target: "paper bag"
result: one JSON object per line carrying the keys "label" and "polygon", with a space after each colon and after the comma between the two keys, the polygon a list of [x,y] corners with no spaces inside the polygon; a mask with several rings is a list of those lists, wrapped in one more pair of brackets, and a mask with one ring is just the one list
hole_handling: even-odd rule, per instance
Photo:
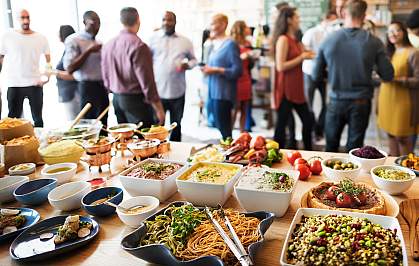
{"label": "paper bag", "polygon": [[4,143],[4,142],[9,140],[27,135],[30,136],[35,136],[34,132],[34,128],[30,122],[26,120],[22,120],[24,123],[20,125],[10,128],[0,128],[0,143]]}
{"label": "paper bag", "polygon": [[39,144],[37,140],[34,139],[24,144],[20,145],[10,145],[12,146],[6,145],[4,147],[4,162],[7,169],[15,165],[22,163],[35,163],[37,164],[41,162],[41,158],[38,152]]}

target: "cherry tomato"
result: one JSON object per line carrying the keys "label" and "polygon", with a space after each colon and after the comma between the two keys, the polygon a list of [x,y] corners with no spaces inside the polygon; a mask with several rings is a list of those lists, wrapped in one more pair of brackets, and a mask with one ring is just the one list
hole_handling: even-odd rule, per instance
{"label": "cherry tomato", "polygon": [[288,162],[292,165],[294,165],[295,160],[302,157],[300,153],[301,152],[295,151],[291,151],[287,153],[287,158]]}
{"label": "cherry tomato", "polygon": [[329,200],[335,201],[337,196],[338,193],[339,195],[339,189],[340,191],[339,187],[335,186],[331,186],[326,192],[325,194],[325,198]]}
{"label": "cherry tomato", "polygon": [[307,160],[306,160],[302,158],[299,158],[294,161],[294,166],[300,164],[308,165],[308,164]]}
{"label": "cherry tomato", "polygon": [[311,171],[313,175],[320,175],[322,171],[322,168],[320,160],[314,159],[316,160],[311,161],[309,165],[310,167],[310,171]]}
{"label": "cherry tomato", "polygon": [[336,198],[336,203],[338,207],[351,207],[352,203],[352,199],[349,195],[344,192],[339,193]]}
{"label": "cherry tomato", "polygon": [[311,174],[310,170],[308,166],[304,164],[299,164],[295,166],[295,169],[299,171],[299,180],[300,180],[304,181],[308,179]]}

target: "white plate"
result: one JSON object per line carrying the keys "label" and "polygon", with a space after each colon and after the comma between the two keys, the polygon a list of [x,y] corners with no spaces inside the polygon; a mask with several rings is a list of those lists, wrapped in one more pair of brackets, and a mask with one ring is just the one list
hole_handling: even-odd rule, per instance
{"label": "white plate", "polygon": [[290,226],[282,249],[280,261],[281,265],[291,266],[294,264],[288,264],[286,258],[288,248],[291,237],[297,224],[301,222],[302,215],[307,216],[319,215],[323,216],[330,215],[345,215],[353,217],[364,218],[369,219],[372,223],[379,224],[384,228],[397,229],[397,236],[399,237],[401,246],[402,247],[403,263],[404,266],[408,266],[407,254],[405,244],[399,222],[396,218],[386,216],[369,214],[352,212],[311,208],[301,208],[297,210],[297,211]]}

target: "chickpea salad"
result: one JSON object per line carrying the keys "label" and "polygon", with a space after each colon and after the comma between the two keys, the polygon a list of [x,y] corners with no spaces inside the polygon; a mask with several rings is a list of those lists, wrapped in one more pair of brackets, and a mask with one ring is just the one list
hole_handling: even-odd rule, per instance
{"label": "chickpea salad", "polygon": [[370,266],[389,265],[403,265],[403,256],[401,242],[397,235],[397,229],[392,230],[384,228],[379,224],[375,224],[365,218],[360,218],[343,215],[328,215],[324,216],[316,215],[311,216],[303,216],[300,223],[296,226],[291,236],[291,240],[288,247],[287,254],[287,260],[289,264],[320,265],[366,265]]}

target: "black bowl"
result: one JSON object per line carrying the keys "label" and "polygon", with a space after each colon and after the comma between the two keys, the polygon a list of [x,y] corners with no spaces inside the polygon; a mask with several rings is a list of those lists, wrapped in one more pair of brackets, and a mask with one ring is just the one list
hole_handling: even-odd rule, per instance
{"label": "black bowl", "polygon": [[[167,247],[161,244],[157,244],[141,246],[138,245],[145,236],[147,232],[146,224],[142,223],[138,229],[123,238],[121,242],[122,248],[133,255],[141,259],[151,263],[163,265],[196,266],[220,266],[224,265],[221,259],[216,256],[205,256],[197,258],[193,260],[185,261],[181,261],[176,258]],[[275,217],[273,213],[261,211],[257,212],[243,213],[247,216],[257,218],[261,221],[258,229],[262,239],[252,244],[248,247],[248,252],[252,260],[254,260],[257,250],[264,239],[264,235],[272,223]],[[147,218],[146,220],[154,220],[156,216],[160,215],[169,207],[174,206],[178,207],[190,203],[181,201],[177,202],[173,202],[166,207],[155,214]]]}
{"label": "black bowl", "polygon": [[407,158],[407,155],[402,156],[398,157],[395,161],[395,165],[396,164],[400,166],[404,167],[413,171],[416,175],[417,176],[419,176],[419,170],[415,170],[401,165],[402,161]]}

